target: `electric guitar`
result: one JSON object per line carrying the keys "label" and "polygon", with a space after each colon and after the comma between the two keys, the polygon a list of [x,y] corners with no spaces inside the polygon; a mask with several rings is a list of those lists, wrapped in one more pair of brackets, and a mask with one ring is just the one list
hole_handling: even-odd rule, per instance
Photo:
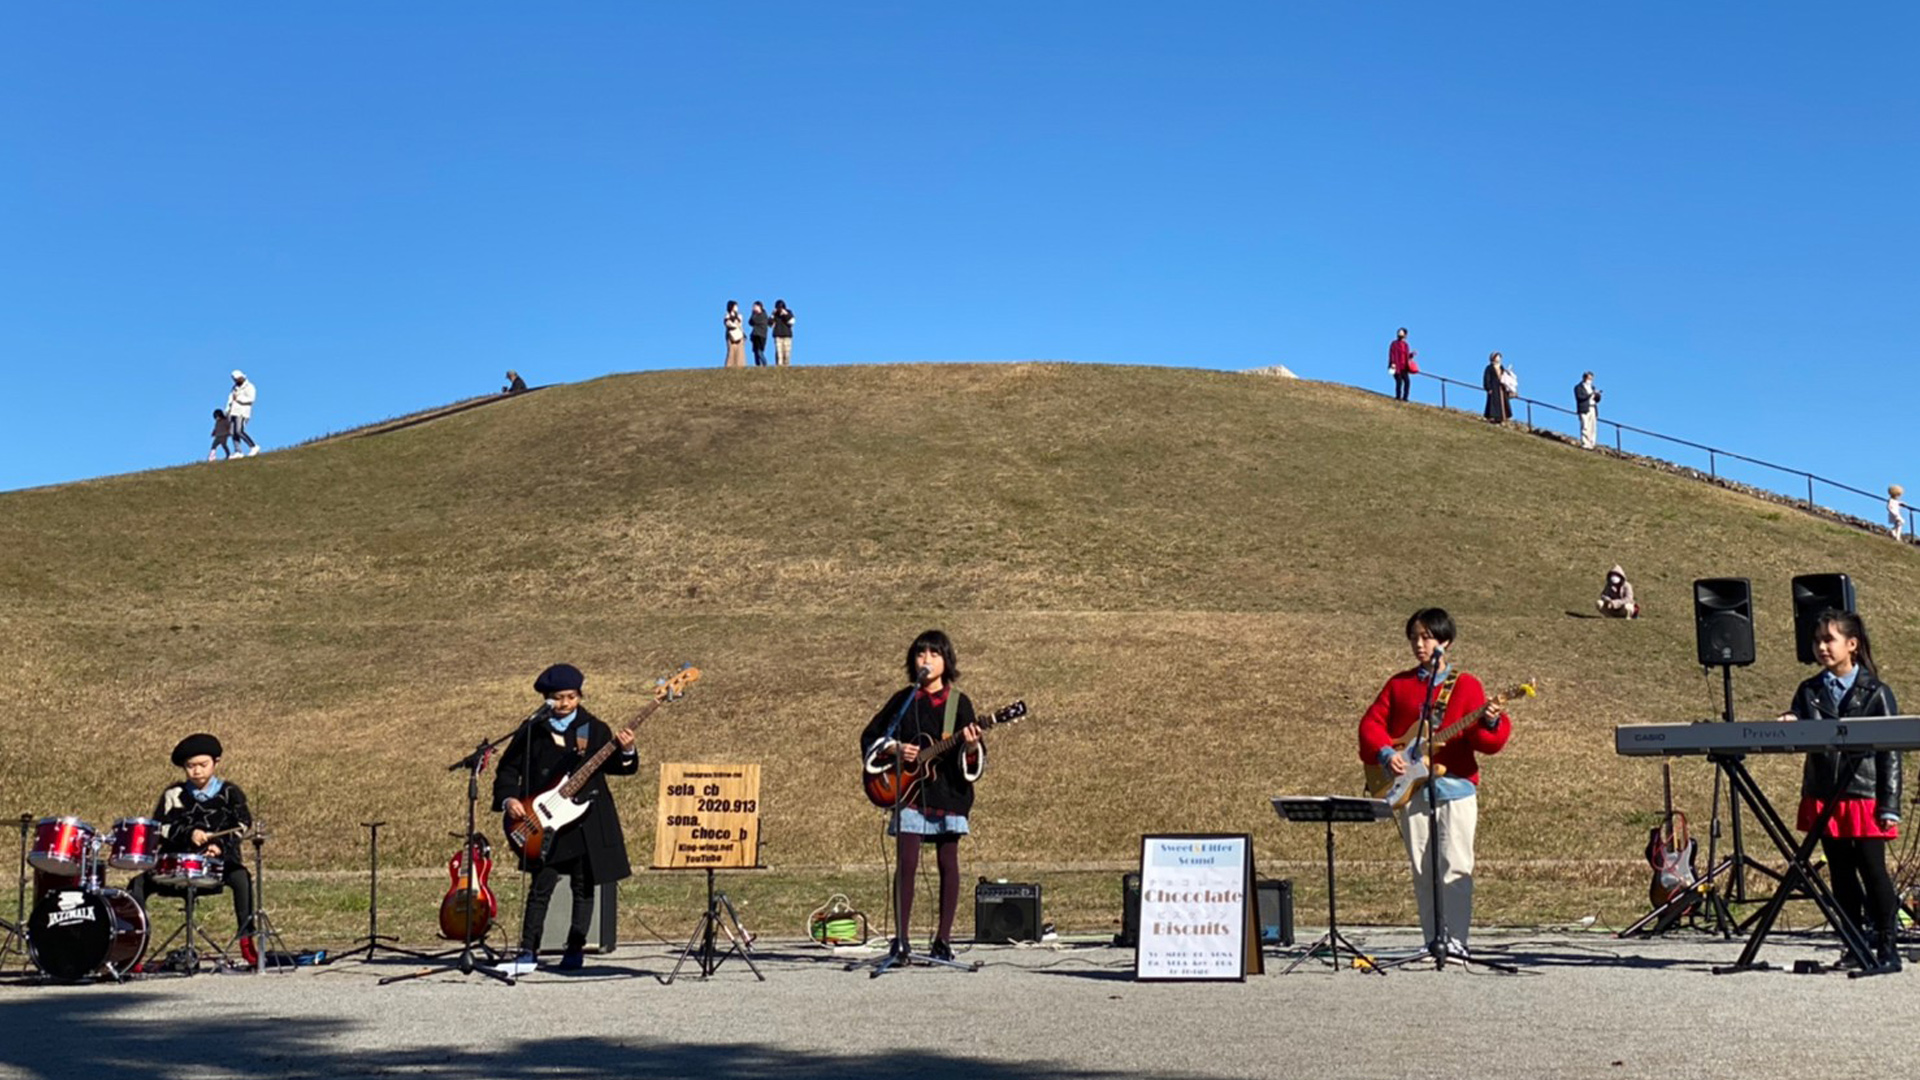
{"label": "electric guitar", "polygon": [[[880,743],[865,757],[863,768],[863,787],[868,798],[877,808],[890,809],[904,801],[909,802],[920,785],[936,774],[937,760],[964,740],[963,732],[957,731],[937,741],[925,735],[915,763],[896,769],[891,755],[883,755]],[[1015,723],[1026,715],[1027,705],[1021,700],[999,710],[984,720],[975,721],[982,733],[994,727]]]}
{"label": "electric guitar", "polygon": [[442,936],[451,940],[478,941],[485,937],[498,913],[497,900],[487,884],[492,867],[491,848],[485,836],[477,832],[469,837],[467,843],[449,859],[448,868],[452,883],[440,906],[439,923]]}
{"label": "electric guitar", "polygon": [[[513,850],[529,862],[538,861],[554,835],[580,818],[591,807],[591,796],[579,798],[581,791],[619,745],[617,739],[610,739],[602,748],[571,772],[560,777],[545,791],[523,804],[524,810],[520,815],[510,810],[503,815],[503,829]],[[687,687],[700,678],[700,669],[688,666],[657,682],[653,700],[625,725],[624,731],[634,732],[662,705],[683,695]]]}
{"label": "electric guitar", "polygon": [[[1404,772],[1397,776],[1377,761],[1365,765],[1366,789],[1369,797],[1385,800],[1395,810],[1403,809],[1422,785],[1445,773],[1445,767],[1433,764],[1428,741],[1417,738],[1417,725],[1392,744],[1401,753],[1406,766]],[[1436,746],[1442,746],[1474,724],[1481,723],[1491,711],[1513,699],[1537,696],[1537,681],[1528,681],[1502,691],[1479,709],[1441,728],[1430,741]]]}
{"label": "electric guitar", "polygon": [[1695,868],[1695,842],[1691,836],[1686,815],[1673,809],[1670,763],[1663,763],[1663,781],[1665,792],[1665,813],[1661,824],[1650,828],[1645,855],[1654,872],[1649,887],[1649,899],[1652,906],[1658,908],[1667,905],[1678,895],[1693,888],[1697,880]]}

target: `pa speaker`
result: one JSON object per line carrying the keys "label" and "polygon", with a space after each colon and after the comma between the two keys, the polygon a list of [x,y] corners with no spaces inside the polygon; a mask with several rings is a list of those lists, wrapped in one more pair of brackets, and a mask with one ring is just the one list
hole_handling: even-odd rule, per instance
{"label": "pa speaker", "polygon": [[1129,872],[1123,875],[1121,883],[1123,913],[1122,918],[1122,930],[1114,939],[1114,946],[1122,948],[1135,948],[1138,943],[1140,923],[1141,891],[1141,875],[1137,872]]}
{"label": "pa speaker", "polygon": [[1292,880],[1263,879],[1256,882],[1257,901],[1261,944],[1266,945],[1292,946],[1294,942]]}
{"label": "pa speaker", "polygon": [[1831,610],[1854,613],[1856,600],[1853,586],[1847,574],[1817,574],[1797,576],[1792,581],[1797,657],[1802,664],[1815,663],[1813,644],[1816,618],[1824,611]]}
{"label": "pa speaker", "polygon": [[974,942],[979,943],[1006,943],[1016,941],[1039,941],[1042,933],[1041,910],[1041,887],[1037,884],[983,883],[976,887],[975,927]]}
{"label": "pa speaker", "polygon": [[1698,658],[1701,666],[1746,666],[1755,662],[1754,632],[1750,582],[1747,578],[1698,579],[1693,584]]}
{"label": "pa speaker", "polygon": [[[596,886],[596,895],[586,940],[585,949],[603,954],[612,953],[617,943],[616,887],[603,883]],[[563,874],[559,878],[552,894],[543,927],[540,948],[541,952],[558,952],[564,949],[571,923],[572,893],[570,878]]]}

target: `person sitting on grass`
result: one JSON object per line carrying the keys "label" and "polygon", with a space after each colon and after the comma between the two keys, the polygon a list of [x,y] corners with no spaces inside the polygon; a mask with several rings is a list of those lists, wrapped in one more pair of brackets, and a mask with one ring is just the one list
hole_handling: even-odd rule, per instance
{"label": "person sitting on grass", "polygon": [[1608,571],[1601,595],[1596,601],[1596,607],[1603,616],[1614,618],[1638,618],[1641,609],[1634,598],[1633,587],[1624,574],[1622,567],[1616,564]]}

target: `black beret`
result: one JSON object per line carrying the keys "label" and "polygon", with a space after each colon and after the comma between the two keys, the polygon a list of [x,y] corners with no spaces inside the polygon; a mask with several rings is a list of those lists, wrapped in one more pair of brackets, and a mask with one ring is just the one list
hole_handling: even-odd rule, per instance
{"label": "black beret", "polygon": [[219,760],[222,756],[222,747],[218,738],[211,734],[202,732],[190,735],[178,743],[172,752],[171,761],[176,767],[183,767],[189,759],[203,754]]}
{"label": "black beret", "polygon": [[546,695],[568,690],[581,692],[584,682],[584,675],[574,666],[562,663],[553,665],[544,670],[535,680],[534,689],[537,694]]}

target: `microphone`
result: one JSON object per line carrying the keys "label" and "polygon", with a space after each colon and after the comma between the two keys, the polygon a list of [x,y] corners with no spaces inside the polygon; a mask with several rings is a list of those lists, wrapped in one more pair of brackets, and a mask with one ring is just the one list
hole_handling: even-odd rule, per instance
{"label": "microphone", "polygon": [[916,677],[917,681],[923,683],[927,681],[931,674],[930,666],[923,664],[916,669]]}

